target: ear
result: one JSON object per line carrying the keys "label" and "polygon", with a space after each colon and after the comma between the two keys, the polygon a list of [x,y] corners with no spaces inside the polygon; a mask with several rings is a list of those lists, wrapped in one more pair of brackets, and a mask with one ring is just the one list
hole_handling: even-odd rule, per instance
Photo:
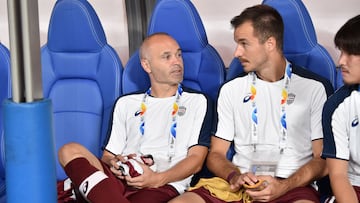
{"label": "ear", "polygon": [[276,49],[277,42],[275,38],[274,37],[270,37],[266,40],[265,44],[266,42],[266,48],[270,51],[272,51]]}
{"label": "ear", "polygon": [[151,67],[149,61],[146,59],[141,59],[141,61],[140,61],[143,68],[145,72],[150,73],[151,73]]}

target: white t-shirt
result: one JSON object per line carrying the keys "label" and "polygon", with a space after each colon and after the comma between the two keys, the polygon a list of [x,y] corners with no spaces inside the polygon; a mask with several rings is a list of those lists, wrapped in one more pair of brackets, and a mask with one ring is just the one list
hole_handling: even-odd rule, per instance
{"label": "white t-shirt", "polygon": [[[172,118],[171,114],[176,96],[165,98],[157,98],[148,96],[146,100],[147,109],[144,115],[145,124],[143,136],[140,132],[140,116],[138,114],[142,100],[143,102],[144,93],[132,94],[124,96],[118,99],[113,113],[113,121],[109,139],[105,149],[114,154],[118,154],[127,155],[132,153],[147,154],[152,154],[156,165],[157,171],[165,171],[186,157],[189,148],[196,145],[200,145],[209,147],[212,122],[212,114],[213,110],[210,103],[204,95],[197,92],[191,92],[185,88],[178,103],[179,107],[177,118],[177,122],[175,148],[175,155],[169,163],[169,146],[170,128],[172,124]],[[180,181],[169,184],[173,186],[181,193],[189,186],[192,176]]]}
{"label": "white t-shirt", "polygon": [[[323,139],[321,116],[323,105],[328,96],[325,88],[330,88],[329,92],[332,92],[330,83],[322,84],[327,80],[318,81],[319,77],[304,69],[293,65],[286,107],[287,135],[286,147],[278,162],[277,169],[275,175],[278,177],[287,178],[312,158],[312,140]],[[249,172],[252,161],[252,156],[254,149],[252,144],[251,127],[252,123],[251,118],[252,106],[252,102],[246,99],[250,93],[251,77],[249,73],[234,79],[223,85],[220,90],[217,107],[218,121],[217,128],[215,136],[226,140],[235,142],[235,154],[232,161],[243,172]],[[274,82],[266,82],[257,77],[256,88],[256,101],[258,122],[257,126],[258,142],[256,146],[257,152],[267,154],[271,151],[277,151],[280,155],[280,148],[281,128],[280,121],[281,107],[280,103],[282,90],[284,86],[284,79]]]}
{"label": "white t-shirt", "polygon": [[324,132],[324,147],[322,155],[323,158],[332,158],[346,160],[349,162],[348,172],[349,179],[352,185],[360,186],[360,129],[359,121],[360,109],[360,93],[358,90],[358,84],[353,86],[344,86],[338,90],[335,94],[331,96],[324,106],[323,120]]}

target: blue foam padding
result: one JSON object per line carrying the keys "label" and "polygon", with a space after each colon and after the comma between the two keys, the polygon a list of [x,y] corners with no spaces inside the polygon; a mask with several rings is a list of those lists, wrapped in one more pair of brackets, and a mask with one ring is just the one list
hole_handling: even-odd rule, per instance
{"label": "blue foam padding", "polygon": [[6,183],[7,201],[17,203],[17,202],[50,203],[57,201],[56,182],[55,152],[52,123],[52,107],[51,100],[43,100],[31,103],[16,103],[10,100],[5,100],[4,105],[5,150],[6,170]]}

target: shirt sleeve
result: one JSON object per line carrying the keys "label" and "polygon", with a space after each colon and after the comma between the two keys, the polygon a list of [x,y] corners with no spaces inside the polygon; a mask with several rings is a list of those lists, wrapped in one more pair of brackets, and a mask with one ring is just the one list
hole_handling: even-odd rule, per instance
{"label": "shirt sleeve", "polygon": [[216,126],[215,132],[215,136],[229,141],[233,141],[235,132],[234,125],[234,113],[231,97],[230,99],[231,93],[229,90],[228,86],[223,86],[223,87],[220,91],[217,104],[217,110],[216,115],[218,119],[214,125]]}
{"label": "shirt sleeve", "polygon": [[125,108],[121,108],[125,106],[126,106],[125,100],[119,99],[116,103],[113,113],[112,119],[112,124],[109,139],[107,144],[106,145],[105,149],[113,153],[114,154],[122,154],[123,150],[125,146],[124,143],[126,143],[126,127],[125,129],[126,113]]}
{"label": "shirt sleeve", "polygon": [[322,155],[323,158],[336,158],[340,159],[349,160],[349,138],[347,134],[348,130],[347,129],[347,116],[343,113],[345,112],[344,105],[340,104],[336,109],[333,109],[328,106],[325,106],[324,111],[323,119],[324,133],[324,147]]}
{"label": "shirt sleeve", "polygon": [[[192,134],[198,135],[200,136],[193,136],[192,141],[190,141],[194,144],[198,144],[203,146],[210,147],[210,141],[212,126],[213,116],[213,112],[214,110],[212,101],[208,98],[202,95],[201,96],[200,100],[204,100],[202,102],[198,103],[198,107],[196,107],[197,111],[196,115],[195,120],[193,124],[194,128]],[[197,141],[193,138],[195,138],[198,137]]]}
{"label": "shirt sleeve", "polygon": [[326,88],[320,87],[322,88],[318,88],[314,91],[312,95],[313,99],[312,98],[311,117],[311,138],[312,140],[321,139],[323,138],[322,121],[322,113],[324,105],[327,99],[327,95],[325,89]]}

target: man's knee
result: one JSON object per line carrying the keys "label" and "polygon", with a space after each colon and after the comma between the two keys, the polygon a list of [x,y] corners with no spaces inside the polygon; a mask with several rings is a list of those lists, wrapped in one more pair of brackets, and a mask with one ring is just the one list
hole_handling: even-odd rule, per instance
{"label": "man's knee", "polygon": [[83,146],[77,143],[69,143],[64,145],[59,149],[58,154],[59,161],[62,166],[64,166],[69,162],[74,159],[79,157],[83,157],[84,155],[84,150],[86,150]]}
{"label": "man's knee", "polygon": [[199,195],[195,193],[191,192],[186,192],[181,195],[175,198],[168,202],[169,203],[186,203],[190,202],[195,203],[206,203],[204,199]]}
{"label": "man's knee", "polygon": [[315,203],[313,201],[309,200],[299,200],[297,201],[293,202],[295,203]]}

